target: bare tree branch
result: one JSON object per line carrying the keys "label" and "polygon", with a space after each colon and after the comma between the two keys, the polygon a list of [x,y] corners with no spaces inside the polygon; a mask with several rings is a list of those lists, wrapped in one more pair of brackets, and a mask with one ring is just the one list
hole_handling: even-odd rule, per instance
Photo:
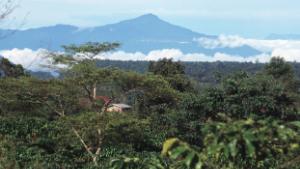
{"label": "bare tree branch", "polygon": [[11,20],[12,18],[10,16],[16,9],[17,7],[18,9],[21,0],[0,0],[0,23],[5,21],[7,19]]}
{"label": "bare tree branch", "polygon": [[[9,22],[16,20],[15,16],[14,18],[10,17],[14,11],[18,8],[21,0],[0,0],[0,25],[3,26],[5,22],[5,26],[11,26],[9,25],[13,23],[9,23],[10,24],[6,25],[6,20],[9,20]],[[4,31],[6,33],[1,34],[0,37],[2,39],[13,34],[18,31],[15,29],[12,29]],[[17,19],[20,20],[21,21],[20,25],[18,22],[17,26],[18,28],[22,27],[25,23],[25,20],[28,14],[23,18]],[[20,17],[19,15],[18,17]]]}
{"label": "bare tree branch", "polygon": [[0,21],[1,21],[6,18],[16,9],[18,5],[16,4],[18,4],[16,0],[1,0],[0,3]]}

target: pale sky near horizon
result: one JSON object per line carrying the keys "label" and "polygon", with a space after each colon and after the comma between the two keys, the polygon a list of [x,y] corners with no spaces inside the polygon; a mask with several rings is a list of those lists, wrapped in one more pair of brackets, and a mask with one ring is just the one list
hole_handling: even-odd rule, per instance
{"label": "pale sky near horizon", "polygon": [[246,37],[263,38],[272,33],[283,34],[300,34],[300,0],[150,0],[111,0],[107,1],[101,0],[21,0],[21,3],[14,13],[14,17],[20,20],[26,16],[25,23],[23,28],[28,28],[60,24],[69,24],[82,27],[99,26],[117,22],[123,20],[133,18],[148,13],[152,13],[171,23],[185,27],[201,33],[216,35],[222,34],[233,35],[238,35]]}

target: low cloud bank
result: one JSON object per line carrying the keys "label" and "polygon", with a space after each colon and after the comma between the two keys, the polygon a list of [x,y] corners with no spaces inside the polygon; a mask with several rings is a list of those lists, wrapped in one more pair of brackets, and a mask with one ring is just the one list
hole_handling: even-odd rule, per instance
{"label": "low cloud bank", "polygon": [[50,71],[50,69],[43,65],[45,65],[49,63],[49,59],[47,58],[46,58],[48,51],[44,49],[41,49],[34,51],[30,49],[13,49],[11,50],[6,50],[0,51],[0,55],[4,57],[5,58],[9,59],[12,63],[16,64],[20,64],[26,69],[33,71]]}
{"label": "low cloud bank", "polygon": [[250,46],[260,51],[265,52],[272,52],[275,50],[279,50],[283,51],[284,50],[288,52],[286,53],[279,53],[282,54],[286,54],[288,55],[290,50],[294,50],[296,49],[300,50],[300,40],[271,40],[257,39],[245,38],[235,35],[220,35],[219,37],[215,39],[209,38],[201,38],[195,39],[193,40],[199,42],[199,45],[209,49],[212,49],[226,47],[232,48],[239,47],[246,45]]}
{"label": "low cloud bank", "polygon": [[[206,62],[225,61],[246,62],[268,62],[272,56],[273,55],[266,54],[262,54],[250,57],[244,57],[235,55],[231,55],[223,53],[215,53],[215,54],[211,56],[200,53],[189,53],[185,54],[181,51],[177,49],[165,49],[161,50],[158,50],[152,51],[147,54],[139,53],[141,52],[131,53],[127,53],[122,51],[118,51],[113,53],[108,53],[99,55],[98,58],[100,59],[121,60],[138,60],[155,61],[164,58],[168,58],[172,59],[176,61],[201,61]],[[300,57],[299,60],[300,62]]]}
{"label": "low cloud bank", "polygon": [[[172,58],[173,60],[188,61],[203,61],[207,62],[224,61],[247,62],[268,62],[272,56],[279,56],[284,58],[288,61],[295,61],[300,62],[300,41],[276,40],[266,40],[246,39],[236,36],[221,36],[216,39],[196,39],[200,44],[208,48],[229,47],[233,48],[238,46],[249,45],[263,52],[262,54],[249,57],[245,57],[236,55],[231,55],[224,53],[216,53],[210,56],[200,53],[184,53],[177,49],[170,49],[156,50],[152,51],[147,54],[144,54],[140,52],[130,53],[122,51],[118,51],[114,52],[101,54],[97,56],[98,59],[121,60],[125,61],[127,60],[140,61],[144,60],[148,61],[153,60],[158,60],[164,58]],[[0,51],[0,55],[1,55],[16,64],[21,64],[27,69],[34,71],[51,71],[49,68],[45,67],[51,60],[46,57],[49,51],[42,49],[37,50],[25,49],[14,49],[10,50],[6,50]]]}

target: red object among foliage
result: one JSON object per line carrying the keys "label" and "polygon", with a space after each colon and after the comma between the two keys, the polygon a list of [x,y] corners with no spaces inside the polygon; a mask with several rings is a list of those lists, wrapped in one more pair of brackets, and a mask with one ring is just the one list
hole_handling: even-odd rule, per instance
{"label": "red object among foliage", "polygon": [[96,96],[96,100],[103,100],[104,102],[104,106],[108,106],[112,101],[112,99],[106,96]]}

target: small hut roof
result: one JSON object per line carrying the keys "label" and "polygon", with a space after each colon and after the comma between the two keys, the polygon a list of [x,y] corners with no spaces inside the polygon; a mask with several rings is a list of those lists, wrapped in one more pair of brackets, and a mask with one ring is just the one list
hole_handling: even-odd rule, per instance
{"label": "small hut roof", "polygon": [[128,106],[130,105],[119,103],[121,104],[112,104],[112,106],[122,108],[131,108],[131,106]]}

